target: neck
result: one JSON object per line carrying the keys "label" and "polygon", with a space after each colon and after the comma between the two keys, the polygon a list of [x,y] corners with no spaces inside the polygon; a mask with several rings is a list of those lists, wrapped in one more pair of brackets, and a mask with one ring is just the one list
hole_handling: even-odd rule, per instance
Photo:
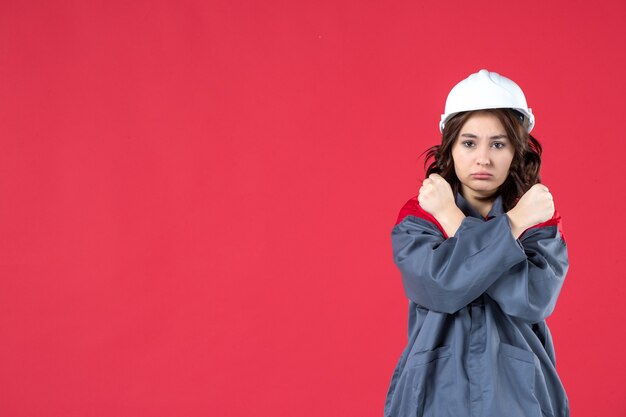
{"label": "neck", "polygon": [[462,195],[472,207],[475,210],[485,218],[493,207],[493,203],[496,197],[495,194],[487,195],[471,190],[464,189],[464,186],[460,191]]}

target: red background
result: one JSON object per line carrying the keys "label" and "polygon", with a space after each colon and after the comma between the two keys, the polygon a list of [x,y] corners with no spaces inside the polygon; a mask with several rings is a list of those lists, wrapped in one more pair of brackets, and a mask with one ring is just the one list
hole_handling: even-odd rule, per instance
{"label": "red background", "polygon": [[555,341],[558,369],[570,398],[573,416],[626,416],[624,326],[625,314],[623,180],[625,94],[626,2],[548,2],[286,1],[0,1],[0,415],[7,416],[380,416],[394,365],[406,343],[407,300],[391,256],[390,232],[402,204],[417,193],[423,174],[421,152],[439,141],[438,123],[448,91],[457,82],[484,67],[514,79],[523,89],[538,120],[534,133],[544,146],[542,177],[562,214],[571,267],[555,312],[548,320]]}

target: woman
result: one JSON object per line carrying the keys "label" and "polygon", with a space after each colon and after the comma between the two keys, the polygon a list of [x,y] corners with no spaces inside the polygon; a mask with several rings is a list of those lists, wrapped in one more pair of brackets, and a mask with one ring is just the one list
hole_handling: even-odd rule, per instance
{"label": "woman", "polygon": [[385,402],[385,416],[472,417],[569,417],[568,399],[555,368],[555,354],[550,333],[545,320],[553,311],[569,266],[566,246],[558,213],[548,188],[540,183],[541,145],[530,135],[535,119],[518,84],[496,73],[482,70],[462,81],[451,90],[441,122],[442,143],[428,150],[426,161],[434,158],[417,196],[405,204],[392,231],[393,259],[400,271],[409,304],[409,326],[408,343],[395,368]]}

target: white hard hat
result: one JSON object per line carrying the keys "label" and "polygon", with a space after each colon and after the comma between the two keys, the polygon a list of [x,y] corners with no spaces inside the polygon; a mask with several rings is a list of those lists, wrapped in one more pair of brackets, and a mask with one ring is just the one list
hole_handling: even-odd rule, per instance
{"label": "white hard hat", "polygon": [[502,108],[508,108],[516,110],[524,116],[523,124],[529,133],[533,128],[535,120],[531,110],[528,106],[523,92],[519,86],[511,80],[494,72],[490,72],[484,68],[477,73],[472,74],[467,78],[458,83],[450,92],[447,98],[445,106],[445,114],[441,114],[440,131],[443,131],[445,124],[451,117],[460,112],[485,109]]}

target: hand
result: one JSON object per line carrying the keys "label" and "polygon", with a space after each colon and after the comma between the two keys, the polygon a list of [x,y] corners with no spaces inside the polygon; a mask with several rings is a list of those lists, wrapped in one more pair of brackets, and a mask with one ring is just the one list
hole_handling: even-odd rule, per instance
{"label": "hand", "polygon": [[456,207],[455,199],[450,185],[443,177],[438,174],[431,174],[428,178],[424,179],[420,188],[418,197],[418,201],[421,207],[436,218]]}
{"label": "hand", "polygon": [[520,199],[514,208],[507,213],[515,227],[524,230],[538,224],[546,221],[553,217],[555,209],[552,195],[546,186],[538,183],[532,186]]}

